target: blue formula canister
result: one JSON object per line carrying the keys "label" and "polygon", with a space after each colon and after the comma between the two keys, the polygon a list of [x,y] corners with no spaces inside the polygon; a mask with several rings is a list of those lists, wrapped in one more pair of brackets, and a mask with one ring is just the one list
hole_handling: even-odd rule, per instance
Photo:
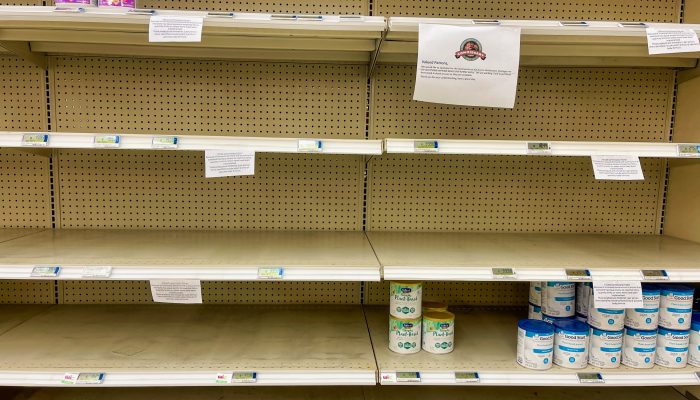
{"label": "blue formula canister", "polygon": [[689,286],[677,284],[664,284],[660,286],[659,326],[669,329],[682,330],[686,330],[690,329],[692,316],[692,311],[694,288]]}
{"label": "blue formula canister", "polygon": [[518,321],[517,352],[517,363],[526,368],[537,370],[546,370],[552,367],[552,362],[554,339],[554,327],[550,324],[536,320],[527,319]]}
{"label": "blue formula canister", "polygon": [[657,329],[659,316],[660,292],[659,286],[655,284],[647,284],[642,284],[643,308],[631,308],[626,310],[625,317],[625,326],[627,326],[635,329],[648,330],[653,330]]}
{"label": "blue formula canister", "polygon": [[559,320],[554,323],[555,336],[554,337],[554,363],[565,368],[579,369],[587,367],[588,361],[589,329],[587,324],[574,319],[572,320]]}

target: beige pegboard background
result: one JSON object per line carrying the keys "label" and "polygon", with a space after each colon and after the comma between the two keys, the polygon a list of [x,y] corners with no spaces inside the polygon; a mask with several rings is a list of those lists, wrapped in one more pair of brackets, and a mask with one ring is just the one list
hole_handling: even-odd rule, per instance
{"label": "beige pegboard background", "polygon": [[336,14],[347,15],[354,14],[369,15],[369,1],[365,0],[311,0],[291,1],[277,0],[273,1],[259,0],[246,1],[242,0],[136,0],[138,7],[153,8],[197,10],[233,11],[242,12],[281,13],[324,14]]}
{"label": "beige pegboard background", "polygon": [[367,66],[347,65],[248,63],[196,60],[189,61],[121,58],[52,57],[52,75],[55,131],[75,132],[165,133],[195,135],[213,135],[271,137],[319,137],[349,139],[365,138],[367,90]]}
{"label": "beige pegboard background", "polygon": [[564,0],[555,2],[548,0],[442,0],[436,1],[414,0],[373,0],[374,15],[395,16],[425,16],[463,18],[538,19],[573,20],[607,20],[663,22],[679,22],[681,0],[617,0],[613,1],[597,0]]}
{"label": "beige pegboard background", "polygon": [[363,162],[361,156],[257,154],[254,176],[204,179],[203,153],[199,152],[134,152],[130,151],[114,152],[74,150],[62,150],[58,158],[60,193],[60,223],[63,228],[171,229],[223,229],[342,230],[362,230]]}
{"label": "beige pegboard background", "polygon": [[[248,282],[204,281],[202,285],[202,297],[204,303],[235,304],[360,304],[361,283],[357,282]],[[150,288],[148,281],[60,281],[60,302],[64,304],[95,304],[124,303],[143,304],[152,303]]]}
{"label": "beige pegboard background", "polygon": [[55,289],[53,281],[19,280],[0,280],[0,304],[55,304]]}
{"label": "beige pegboard background", "polygon": [[[423,285],[423,299],[442,301],[452,305],[482,305],[505,306],[526,306],[528,301],[529,283],[523,282],[461,282],[425,281]],[[366,282],[365,287],[365,304],[388,304],[389,298],[389,282]]]}
{"label": "beige pegboard background", "polygon": [[567,140],[669,141],[670,117],[675,75],[671,70],[581,68],[520,68],[515,109],[452,106],[412,100],[415,77],[415,67],[391,65],[383,65],[378,67],[372,83],[372,125],[371,138],[399,137],[404,138],[430,137],[464,139],[534,139]]}

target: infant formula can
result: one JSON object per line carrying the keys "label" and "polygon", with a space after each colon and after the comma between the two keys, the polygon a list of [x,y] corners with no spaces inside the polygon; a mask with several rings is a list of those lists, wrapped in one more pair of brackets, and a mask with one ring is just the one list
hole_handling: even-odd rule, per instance
{"label": "infant formula can", "polygon": [[554,338],[554,327],[542,321],[532,320],[519,320],[518,325],[517,350],[517,363],[526,368],[538,370],[546,370],[552,367],[552,361]]}
{"label": "infant formula can", "polygon": [[543,282],[542,287],[542,303],[541,305],[543,314],[556,317],[564,317],[573,316],[575,312],[575,283],[571,282]]}
{"label": "infant formula can", "polygon": [[550,324],[554,324],[555,321],[564,320],[573,320],[576,318],[572,316],[566,317],[555,317],[547,315],[543,313],[542,314],[542,320]]}
{"label": "infant formula can", "polygon": [[588,316],[589,298],[591,293],[591,289],[592,285],[591,282],[577,282],[576,285],[576,292],[575,313],[585,316]]}
{"label": "infant formula can", "polygon": [[693,298],[694,288],[689,286],[674,284],[659,285],[660,289],[660,297],[659,318],[658,325],[667,329],[684,330],[688,330],[691,326]]}
{"label": "infant formula can", "polygon": [[428,352],[436,354],[444,354],[452,352],[454,348],[454,329],[455,317],[453,313],[445,311],[428,311],[423,314],[422,329],[422,349]]}
{"label": "infant formula can", "polygon": [[589,357],[589,364],[599,368],[616,368],[620,366],[623,341],[623,331],[607,331],[594,328],[590,328]]}
{"label": "infant formula can", "polygon": [[622,364],[635,368],[652,368],[654,364],[656,347],[657,334],[656,330],[646,331],[626,327],[623,342]]}
{"label": "infant formula can", "polygon": [[625,317],[625,326],[642,330],[653,330],[657,329],[658,325],[659,312],[660,292],[658,285],[652,284],[642,284],[643,306],[642,308],[631,308],[626,310]]}
{"label": "infant formula can", "polygon": [[542,316],[541,307],[530,303],[529,306],[528,315],[528,319],[538,320],[542,320]]}
{"label": "infant formula can", "polygon": [[447,304],[442,302],[429,300],[424,300],[426,301],[422,301],[422,313],[426,313],[430,311],[446,311],[448,310],[448,306]]}
{"label": "infant formula can", "polygon": [[407,319],[413,319],[421,316],[422,288],[422,283],[413,281],[409,282],[405,281],[390,281],[390,314],[398,318]]}
{"label": "infant formula can", "polygon": [[411,319],[400,319],[390,315],[389,330],[389,349],[397,353],[404,354],[412,354],[420,351],[421,347],[421,318]]}
{"label": "infant formula can", "polygon": [[585,323],[574,320],[559,320],[554,323],[555,334],[554,343],[554,363],[565,368],[579,369],[587,367],[588,361],[589,327]]}
{"label": "infant formula can", "polygon": [[576,315],[575,313],[575,319],[582,322],[587,323],[587,316],[583,315],[577,313]]}
{"label": "infant formula can", "polygon": [[658,330],[655,364],[670,368],[684,368],[687,364],[689,341],[690,335],[688,330],[674,330],[661,327]]}
{"label": "infant formula can", "polygon": [[98,3],[100,7],[112,7],[131,8],[135,8],[135,0],[99,0],[99,3]]}
{"label": "infant formula can", "polygon": [[589,299],[588,316],[588,324],[592,327],[603,330],[612,331],[618,331],[623,329],[625,317],[625,309],[619,309],[597,308],[594,307],[594,297],[592,294]]}
{"label": "infant formula can", "polygon": [[692,317],[691,328],[690,333],[689,346],[688,363],[696,367],[700,367],[700,313],[696,312],[693,312]]}
{"label": "infant formula can", "polygon": [[534,282],[530,282],[529,299],[529,303],[538,306],[542,306],[542,289],[541,282],[538,281]]}

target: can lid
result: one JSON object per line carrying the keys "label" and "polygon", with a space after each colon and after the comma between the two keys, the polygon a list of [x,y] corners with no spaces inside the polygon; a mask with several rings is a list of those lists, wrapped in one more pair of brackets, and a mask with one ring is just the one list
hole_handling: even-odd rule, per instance
{"label": "can lid", "polygon": [[438,301],[437,301],[426,300],[422,301],[422,309],[425,310],[437,310],[446,311],[448,307],[446,303]]}
{"label": "can lid", "polygon": [[638,334],[642,335],[643,336],[650,336],[655,335],[657,334],[657,330],[644,330],[636,329],[628,327],[625,327],[625,331],[628,336],[632,336]]}
{"label": "can lid", "polygon": [[658,328],[658,333],[663,334],[667,333],[678,334],[689,334],[689,330],[682,330],[672,329],[661,327]]}
{"label": "can lid", "polygon": [[660,292],[660,288],[658,284],[648,283],[642,283],[642,292],[644,293],[653,294],[657,294]]}
{"label": "can lid", "polygon": [[455,317],[453,313],[446,311],[428,311],[423,314],[423,319],[425,319],[444,322],[449,321],[453,321]]}
{"label": "can lid", "polygon": [[554,327],[557,329],[573,332],[580,333],[589,333],[589,328],[588,324],[582,322],[575,319],[567,319],[565,320],[560,320],[554,321]]}
{"label": "can lid", "polygon": [[543,321],[531,319],[523,319],[518,322],[518,327],[528,332],[531,332],[543,334],[554,334],[554,327],[550,324]]}
{"label": "can lid", "polygon": [[669,292],[673,292],[693,294],[694,290],[694,287],[678,284],[660,284],[659,286],[660,290]]}

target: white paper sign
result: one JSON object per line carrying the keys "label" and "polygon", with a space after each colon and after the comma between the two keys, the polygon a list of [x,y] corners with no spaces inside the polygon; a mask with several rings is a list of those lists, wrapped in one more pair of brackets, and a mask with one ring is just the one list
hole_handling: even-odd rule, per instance
{"label": "white paper sign", "polygon": [[648,51],[650,55],[659,54],[679,53],[688,52],[700,52],[700,42],[697,35],[693,29],[668,29],[646,28],[648,47]]}
{"label": "white paper sign", "polygon": [[639,157],[626,155],[592,155],[591,159],[596,180],[644,180],[644,177],[640,162]]}
{"label": "white paper sign", "polygon": [[203,24],[203,17],[189,17],[169,15],[157,16],[150,17],[149,30],[149,42],[201,42],[201,36]]}
{"label": "white paper sign", "polygon": [[419,24],[419,43],[414,100],[457,105],[513,108],[515,103],[520,55],[520,28],[495,26],[468,27],[428,24]]}
{"label": "white paper sign", "polygon": [[111,266],[86,266],[83,268],[82,277],[85,278],[107,278],[111,276],[112,268]]}
{"label": "white paper sign", "polygon": [[208,178],[232,176],[254,175],[255,165],[255,152],[248,151],[205,150],[205,176]]}
{"label": "white paper sign", "polygon": [[157,279],[152,279],[150,283],[153,301],[161,303],[197,304],[202,303],[201,284],[199,280],[179,280]]}
{"label": "white paper sign", "polygon": [[625,308],[638,308],[643,307],[643,302],[641,285],[641,281],[593,281],[594,308],[610,308],[614,309]]}

